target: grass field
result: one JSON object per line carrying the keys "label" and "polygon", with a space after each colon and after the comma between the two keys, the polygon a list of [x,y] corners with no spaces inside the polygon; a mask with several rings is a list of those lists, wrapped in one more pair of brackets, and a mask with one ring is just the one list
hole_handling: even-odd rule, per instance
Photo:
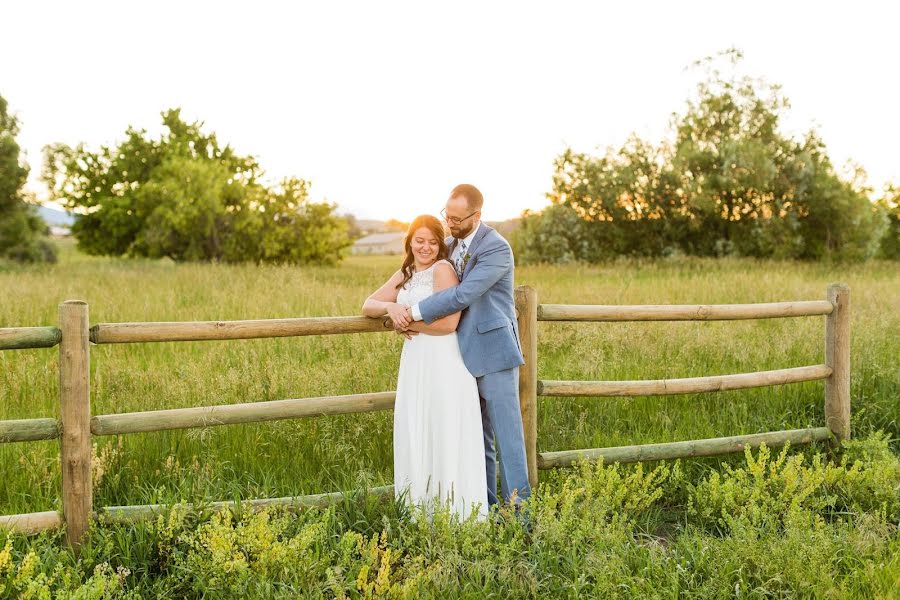
{"label": "grass field", "polygon": [[[387,412],[96,439],[94,506],[296,495],[392,483],[391,413]],[[57,266],[0,269],[0,327],[56,325],[59,302],[80,298],[89,304],[91,322],[218,320],[359,314],[362,301],[398,267],[397,257],[352,257],[336,268],[208,265],[87,257],[66,243]],[[829,282],[847,282],[851,291],[852,427],[857,438],[882,429],[896,454],[900,432],[900,271],[896,263],[876,262],[849,266],[766,261],[692,260],[650,262],[625,261],[595,266],[529,266],[516,269],[516,282],[536,287],[540,302],[586,304],[734,303],[824,299]],[[402,340],[391,334],[357,334],[346,336],[91,346],[91,397],[93,414],[393,390]],[[753,321],[681,323],[538,324],[538,376],[547,379],[647,379],[736,373],[824,363],[824,316]],[[823,383],[819,382],[710,394],[622,399],[539,399],[538,448],[543,451],[680,440],[824,425]],[[0,445],[0,515],[59,508],[59,458],[57,442]],[[0,420],[58,415],[57,349],[0,351]],[[723,468],[721,458],[682,462],[683,480],[696,482]],[[564,475],[543,475],[550,483],[562,485]],[[723,463],[744,465],[744,456],[733,456]],[[661,504],[657,513],[678,512],[675,506]],[[896,544],[896,527],[886,536]]]}

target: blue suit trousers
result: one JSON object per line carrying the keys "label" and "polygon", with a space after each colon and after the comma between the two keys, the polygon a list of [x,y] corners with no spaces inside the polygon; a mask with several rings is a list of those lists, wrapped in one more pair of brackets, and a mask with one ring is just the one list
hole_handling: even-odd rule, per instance
{"label": "blue suit trousers", "polygon": [[497,456],[499,452],[501,494],[504,503],[508,502],[514,489],[517,490],[516,504],[529,497],[531,492],[528,476],[523,427],[519,404],[518,385],[518,366],[513,368],[486,374],[476,378],[480,398],[484,439],[486,466],[486,475],[489,507],[498,503],[497,488]]}

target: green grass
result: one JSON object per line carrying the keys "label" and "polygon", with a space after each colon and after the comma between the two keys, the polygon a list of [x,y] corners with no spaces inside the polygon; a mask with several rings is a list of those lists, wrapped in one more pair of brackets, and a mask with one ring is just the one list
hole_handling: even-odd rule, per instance
{"label": "green grass", "polygon": [[[387,484],[392,482],[391,412],[96,438],[94,506],[295,495]],[[58,305],[68,298],[88,301],[91,322],[221,320],[358,314],[363,300],[397,268],[397,257],[353,257],[338,267],[233,266],[87,257],[64,242],[58,265],[37,267],[0,266],[0,327],[56,325]],[[862,437],[880,429],[888,433],[895,453],[900,435],[900,270],[894,262],[873,262],[850,266],[771,261],[690,259],[673,261],[622,261],[594,266],[529,266],[516,269],[516,282],[536,287],[540,302],[582,304],[737,303],[824,299],[829,282],[846,282],[851,288],[851,387],[853,436]],[[401,340],[392,334],[204,342],[104,345],[91,347],[91,401],[94,414],[391,390],[395,387]],[[753,321],[661,323],[538,324],[539,378],[629,380],[747,372],[824,363],[824,316]],[[539,399],[539,451],[683,440],[824,425],[822,381],[750,390],[665,397]],[[57,442],[0,445],[0,515],[60,508]],[[0,351],[0,420],[58,416],[57,349]],[[695,481],[744,457],[687,461],[682,467],[688,481]],[[662,503],[656,509],[677,522],[679,508]]]}
{"label": "green grass", "polygon": [[[746,450],[742,467],[713,472],[692,482],[677,462],[654,467],[580,464],[577,468],[554,472],[527,503],[531,525],[528,531],[504,508],[497,522],[456,522],[439,512],[432,524],[390,504],[357,498],[325,510],[309,510],[302,513],[231,511],[200,515],[176,508],[152,522],[133,526],[104,524],[93,528],[78,560],[62,548],[60,533],[0,539],[0,596],[28,598],[371,598],[672,598],[676,597],[894,598],[900,581],[900,489],[900,459],[888,449],[885,434],[846,443],[839,462],[785,448],[775,457],[764,446],[754,455]],[[675,523],[660,518],[675,505],[682,507]]]}

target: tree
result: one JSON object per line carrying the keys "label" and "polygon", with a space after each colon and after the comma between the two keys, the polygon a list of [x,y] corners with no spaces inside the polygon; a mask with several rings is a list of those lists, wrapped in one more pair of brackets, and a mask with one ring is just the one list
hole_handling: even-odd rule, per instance
{"label": "tree", "polygon": [[133,237],[129,242],[128,251],[133,255],[157,258],[166,256],[177,261],[191,261],[208,260],[235,262],[254,259],[254,248],[260,229],[261,213],[241,210],[251,196],[264,193],[256,186],[232,179],[233,171],[220,162],[198,160],[187,157],[174,156],[166,159],[153,171],[149,179],[129,196],[127,205],[139,224]]}
{"label": "tree", "polygon": [[341,259],[350,242],[345,221],[334,214],[335,205],[308,202],[308,183],[298,179],[285,180],[280,190],[270,190],[260,182],[263,172],[254,158],[237,154],[229,145],[221,145],[214,133],[204,134],[201,122],[185,123],[178,108],[161,113],[166,131],[158,140],[149,139],[145,130],[127,129],[125,141],[115,147],[103,146],[94,153],[82,145],[73,148],[59,144],[46,147],[44,179],[62,203],[80,212],[72,229],[80,249],[91,254],[167,257],[177,261],[190,260],[313,263],[334,263]]}
{"label": "tree", "polygon": [[[595,258],[619,255],[660,255],[668,252],[681,236],[678,230],[684,228],[688,217],[684,197],[677,188],[677,182],[666,154],[668,148],[655,148],[633,136],[621,149],[615,152],[609,149],[605,155],[597,158],[567,150],[556,161],[551,202],[568,206],[582,219],[588,223],[588,227],[577,235],[593,238],[590,244],[580,243],[581,248],[592,248],[591,253]],[[558,210],[552,217],[570,219]],[[583,259],[590,260],[589,256],[579,256]]]}
{"label": "tree", "polygon": [[884,215],[888,222],[885,233],[880,242],[879,257],[896,260],[900,259],[900,187],[893,185],[888,185],[883,194],[878,200],[877,205]]}
{"label": "tree", "polygon": [[[689,101],[685,114],[674,118],[676,134],[673,162],[683,189],[687,190],[693,215],[702,234],[687,240],[686,251],[698,254],[732,253],[747,256],[768,256],[813,259],[827,257],[858,259],[874,256],[875,246],[869,242],[880,236],[880,227],[867,195],[864,173],[848,182],[836,175],[821,138],[812,130],[799,142],[782,135],[777,126],[789,104],[777,85],[771,85],[761,79],[720,73],[715,56],[696,63],[706,70],[706,79],[699,84],[697,99]],[[719,56],[735,67],[743,56],[733,48]]]}
{"label": "tree", "polygon": [[355,215],[351,213],[345,213],[342,217],[347,221],[348,236],[351,240],[355,240],[363,236],[363,232]]}
{"label": "tree", "polygon": [[20,160],[20,148],[15,139],[19,131],[19,123],[17,118],[8,112],[8,105],[6,100],[0,95],[0,256],[19,262],[55,262],[57,258],[55,248],[47,237],[49,228],[36,212],[34,205],[26,201],[23,189],[29,171],[28,166]]}
{"label": "tree", "polygon": [[[622,148],[597,156],[566,150],[556,159],[550,203],[569,206],[587,223],[588,247],[592,257],[623,254],[657,256],[678,252],[706,256],[739,255],[747,256],[816,259],[826,257],[862,259],[876,255],[885,223],[882,211],[870,203],[863,175],[846,180],[837,175],[818,136],[813,130],[799,142],[779,132],[779,122],[789,103],[778,86],[735,73],[742,54],[733,49],[695,63],[706,72],[683,114],[672,115],[673,138],[654,145],[632,136]],[[528,231],[541,232],[547,229],[536,224],[534,215]],[[731,65],[724,73],[718,66],[722,58]],[[559,220],[560,212],[547,213],[548,219]]]}
{"label": "tree", "polygon": [[333,264],[342,258],[352,242],[349,237],[347,220],[335,215],[337,204],[308,202],[308,182],[293,177],[283,180],[278,189],[267,190],[263,198],[263,208],[266,218],[262,220],[262,253],[258,260],[269,262],[279,262]]}
{"label": "tree", "polygon": [[880,242],[888,225],[886,217],[868,197],[872,190],[865,184],[866,174],[861,168],[855,167],[850,178],[842,178],[838,176],[824,150],[824,145],[815,136],[809,136],[814,139],[807,144],[810,164],[807,187],[799,189],[795,196],[796,211],[800,216],[797,220],[797,230],[803,241],[803,248],[796,256],[803,259],[832,258],[854,260],[863,260],[876,256],[879,250]]}
{"label": "tree", "polygon": [[579,215],[576,210],[565,204],[556,203],[539,213],[526,210],[523,214],[519,228],[512,233],[511,240],[517,261],[524,263],[538,263],[543,262],[564,264],[579,260],[592,261],[605,256],[604,247],[598,246],[588,230],[588,222]]}

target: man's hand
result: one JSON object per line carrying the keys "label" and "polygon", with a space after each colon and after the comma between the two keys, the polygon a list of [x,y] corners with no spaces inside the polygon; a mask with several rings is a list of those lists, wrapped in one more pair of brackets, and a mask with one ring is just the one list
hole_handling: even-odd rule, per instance
{"label": "man's hand", "polygon": [[412,316],[410,308],[397,303],[392,303],[387,308],[387,313],[393,322],[395,329],[406,329],[412,321]]}

